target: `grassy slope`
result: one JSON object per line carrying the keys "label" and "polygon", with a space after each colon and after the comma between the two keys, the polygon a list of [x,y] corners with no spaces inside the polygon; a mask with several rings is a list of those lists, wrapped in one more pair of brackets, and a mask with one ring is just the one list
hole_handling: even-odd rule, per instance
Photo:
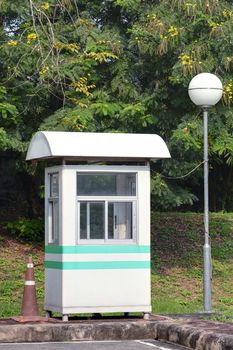
{"label": "grassy slope", "polygon": [[43,260],[44,256],[42,247],[37,247],[27,244],[18,242],[12,238],[10,238],[4,234],[0,234],[0,317],[6,317],[20,314],[24,283],[24,277],[26,266],[26,257],[30,252],[33,257],[33,261],[35,265],[35,276],[37,292],[37,298],[41,314],[43,311],[43,293],[44,277]]}
{"label": "grassy slope", "polygon": [[[154,213],[152,217],[152,296],[153,313],[182,313],[198,311],[202,311],[202,265],[203,227],[203,216],[195,213],[162,213],[164,214]],[[19,314],[20,310],[23,290],[23,282],[25,266],[25,257],[31,250],[36,267],[35,272],[38,301],[41,314],[43,309],[43,253],[41,247],[35,247],[17,242],[1,233],[0,238],[0,318]],[[213,305],[215,310],[224,312],[224,318],[233,320],[233,247],[233,214],[210,214],[210,229],[212,244],[213,270]]]}
{"label": "grassy slope", "polygon": [[[152,282],[153,308],[154,312],[174,312],[183,313],[203,310],[202,273],[203,258],[202,257],[202,249],[204,241],[203,215],[194,213],[173,213],[169,214],[165,213],[161,214],[154,213],[152,216],[152,255],[153,267]],[[210,231],[212,251],[213,269],[213,308],[217,311],[223,311],[226,318],[229,316],[233,320],[233,252],[233,214],[218,214],[210,214]]]}

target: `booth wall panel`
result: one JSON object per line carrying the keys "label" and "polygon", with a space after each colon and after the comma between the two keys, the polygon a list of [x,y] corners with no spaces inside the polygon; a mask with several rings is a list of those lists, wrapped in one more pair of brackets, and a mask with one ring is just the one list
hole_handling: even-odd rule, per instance
{"label": "booth wall panel", "polygon": [[93,270],[67,270],[63,271],[63,307],[105,307],[109,306],[116,307],[122,307],[122,312],[124,312],[124,306],[134,306],[143,305],[150,306],[151,302],[150,297],[150,269],[132,269],[126,270],[118,269],[116,270],[95,270],[93,274]]}
{"label": "booth wall panel", "polygon": [[62,245],[76,245],[76,172],[70,169],[63,165],[62,174],[62,238],[61,236]]}
{"label": "booth wall panel", "polygon": [[91,254],[93,255],[85,254],[63,254],[65,255],[57,254],[46,254],[46,261],[71,262],[101,262],[122,261],[145,261],[149,262],[150,260],[150,254]]}
{"label": "booth wall panel", "polygon": [[62,276],[63,274],[61,270],[47,269],[45,269],[45,310],[46,308],[47,310],[46,305],[52,305],[58,307],[62,305],[62,292],[63,294],[62,285]]}
{"label": "booth wall panel", "polygon": [[151,216],[150,209],[150,177],[149,166],[147,171],[139,171],[138,174],[138,222],[137,243],[140,245],[150,245],[150,214]]}

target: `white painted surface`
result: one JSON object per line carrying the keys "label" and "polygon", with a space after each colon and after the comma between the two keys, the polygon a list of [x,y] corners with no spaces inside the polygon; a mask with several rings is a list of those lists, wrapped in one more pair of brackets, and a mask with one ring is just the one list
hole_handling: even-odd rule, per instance
{"label": "white painted surface", "polygon": [[29,286],[35,285],[35,281],[30,280],[26,280],[24,283],[24,285]]}
{"label": "white painted surface", "polygon": [[67,270],[63,271],[63,308],[72,307],[122,307],[122,312],[124,312],[124,306],[133,307],[140,305],[150,306],[150,269],[130,269],[128,270]]}
{"label": "white painted surface", "polygon": [[55,306],[48,304],[47,303],[45,309],[54,312],[59,312],[63,314],[68,314],[93,313],[115,313],[136,312],[141,312],[145,313],[147,312],[151,313],[151,306],[142,305],[132,306],[125,306],[127,305],[119,306],[105,306],[107,307],[101,306],[79,306],[69,307]]}
{"label": "white painted surface", "polygon": [[[62,272],[61,270],[49,269],[45,269],[45,310],[58,311],[59,311],[59,309],[62,305],[62,295],[63,291],[62,286]],[[48,308],[47,308],[47,305],[52,305],[54,309]]]}
{"label": "white painted surface", "polygon": [[110,133],[88,133],[45,131],[43,132],[37,132],[33,137],[29,146],[26,158],[26,160],[49,158],[50,157],[65,157],[88,158],[120,158],[147,159],[170,158],[170,154],[166,145],[162,138],[160,136],[153,134],[132,134]]}
{"label": "white painted surface", "polygon": [[125,341],[119,340],[97,341],[84,340],[86,341],[73,341],[47,342],[43,342],[35,343],[37,342],[29,343],[9,343],[11,344],[4,343],[0,343],[0,348],[5,350],[7,349],[11,350],[15,349],[20,350],[28,350],[26,349],[35,350],[72,350],[133,350],[148,350],[152,348],[156,350],[186,350],[190,349],[176,343],[174,344],[170,342],[151,340],[123,340]]}
{"label": "white painted surface", "polygon": [[74,170],[68,166],[63,166],[62,169],[62,226],[61,245],[75,245],[77,240],[76,239],[76,193],[77,189],[76,178],[77,170],[78,169]]}
{"label": "white painted surface", "polygon": [[88,262],[92,261],[97,262],[118,261],[150,261],[150,254],[148,253],[139,253],[141,254],[133,253],[125,253],[113,254],[115,253],[107,254],[99,254],[101,253],[95,254],[47,254],[49,253],[45,254],[45,259],[48,261],[69,262]]}
{"label": "white painted surface", "polygon": [[60,271],[58,270],[46,269],[46,283],[45,306],[45,310],[57,311],[65,313],[100,312],[132,312],[136,311],[151,312],[150,281],[150,269],[134,270],[69,270]]}
{"label": "white painted surface", "polygon": [[138,224],[137,222],[138,230],[138,237],[137,237],[139,246],[140,245],[150,245],[150,214],[151,216],[150,209],[150,175],[149,166],[146,170],[145,167],[143,170],[138,172]]}

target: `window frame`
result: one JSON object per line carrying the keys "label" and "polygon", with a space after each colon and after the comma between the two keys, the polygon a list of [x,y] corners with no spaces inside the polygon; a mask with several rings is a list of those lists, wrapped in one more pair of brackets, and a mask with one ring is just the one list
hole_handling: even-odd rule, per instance
{"label": "window frame", "polygon": [[[136,178],[136,190],[134,196],[130,195],[121,196],[113,195],[115,196],[102,195],[94,196],[86,195],[78,196],[76,187],[76,200],[77,207],[76,211],[77,225],[77,244],[82,245],[97,245],[112,244],[110,245],[136,244],[137,240],[138,214],[138,172],[133,169],[129,170],[120,170],[109,171],[105,170],[96,172],[94,171],[84,171],[76,170],[76,180],[79,173],[83,173],[103,175],[108,174],[134,174]],[[104,211],[104,239],[89,239],[91,238],[84,239],[80,237],[80,202],[103,202],[105,210]],[[127,202],[132,203],[132,238],[128,239],[124,239],[108,238],[108,203],[119,203],[122,202]],[[77,179],[76,181],[76,185],[77,187]]]}
{"label": "window frame", "polygon": [[[48,175],[48,191],[47,206],[48,228],[48,244],[50,245],[54,245],[58,244],[59,240],[60,227],[60,210],[59,205],[60,191],[60,178],[58,170],[53,172],[49,172]],[[55,174],[58,178],[58,195],[53,196],[52,189],[52,176],[54,176]],[[57,211],[58,209],[58,216],[57,218],[55,217],[56,213],[55,205],[57,205],[58,206]]]}

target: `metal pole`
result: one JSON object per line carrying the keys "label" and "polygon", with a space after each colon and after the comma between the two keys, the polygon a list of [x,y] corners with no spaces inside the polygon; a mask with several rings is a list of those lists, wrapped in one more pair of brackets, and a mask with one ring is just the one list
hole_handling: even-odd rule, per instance
{"label": "metal pole", "polygon": [[204,309],[205,312],[211,312],[212,310],[211,292],[212,286],[212,272],[211,253],[211,249],[209,235],[209,201],[208,178],[208,122],[208,109],[204,107],[203,111],[204,127],[204,218],[205,238],[205,242],[203,247],[204,269]]}

